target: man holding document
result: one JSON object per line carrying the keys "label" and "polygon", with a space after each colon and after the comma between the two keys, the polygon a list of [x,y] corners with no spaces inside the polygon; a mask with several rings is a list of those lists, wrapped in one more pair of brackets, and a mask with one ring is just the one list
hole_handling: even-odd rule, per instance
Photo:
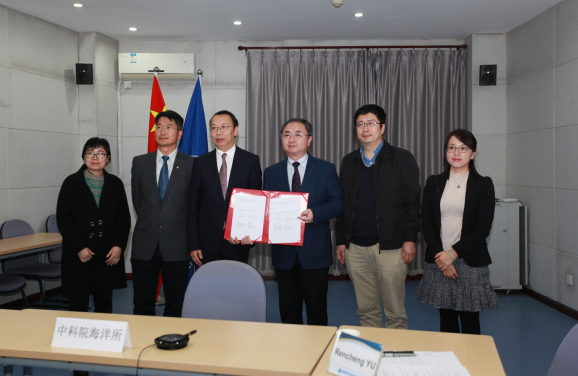
{"label": "man holding document", "polygon": [[216,113],[210,120],[210,135],[217,149],[196,158],[192,171],[192,177],[187,220],[187,237],[188,249],[194,262],[199,266],[215,260],[232,260],[247,263],[251,242],[245,233],[239,240],[231,239],[231,243],[223,238],[231,192],[232,188],[239,188],[261,190],[262,176],[259,157],[236,146],[235,139],[238,132],[238,122],[236,118],[231,112],[223,110]]}
{"label": "man holding document", "polygon": [[[305,301],[308,325],[328,325],[327,308],[328,271],[333,262],[333,251],[329,224],[329,220],[342,214],[345,207],[335,166],[331,163],[314,157],[306,153],[312,141],[312,126],[306,119],[290,119],[281,127],[282,146],[288,158],[265,169],[264,176],[264,191],[305,192],[309,194],[307,209],[297,211],[294,224],[287,223],[283,226],[289,229],[300,226],[300,221],[306,222],[302,246],[297,246],[274,244],[272,248],[272,262],[275,269],[279,291],[279,306],[282,323],[303,324],[302,307]],[[280,201],[279,205],[287,204],[287,201]]]}

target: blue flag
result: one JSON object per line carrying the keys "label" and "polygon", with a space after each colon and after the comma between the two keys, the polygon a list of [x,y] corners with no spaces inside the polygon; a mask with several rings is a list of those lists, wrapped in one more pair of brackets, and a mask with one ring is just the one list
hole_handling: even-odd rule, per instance
{"label": "blue flag", "polygon": [[[196,157],[208,152],[207,131],[206,127],[205,114],[202,100],[201,81],[200,77],[198,77],[192,96],[186,116],[183,128],[183,132],[178,149],[182,152],[190,156]],[[195,266],[191,258],[189,265],[187,287],[193,274]]]}
{"label": "blue flag", "polygon": [[199,156],[208,152],[207,131],[206,127],[205,114],[202,100],[201,81],[200,77],[199,77],[193,92],[184,123],[183,134],[178,149],[185,154],[195,157]]}

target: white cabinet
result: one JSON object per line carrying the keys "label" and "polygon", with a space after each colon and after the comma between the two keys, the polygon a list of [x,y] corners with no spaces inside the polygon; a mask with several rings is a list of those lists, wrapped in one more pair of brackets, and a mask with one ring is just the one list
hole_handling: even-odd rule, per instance
{"label": "white cabinet", "polygon": [[527,237],[526,233],[527,227],[527,207],[522,205],[520,202],[510,203],[500,202],[496,203],[494,219],[490,235],[487,240],[490,255],[492,259],[492,263],[489,267],[490,273],[490,282],[495,289],[506,290],[518,290],[522,288],[522,284],[527,284],[526,276],[527,274]]}

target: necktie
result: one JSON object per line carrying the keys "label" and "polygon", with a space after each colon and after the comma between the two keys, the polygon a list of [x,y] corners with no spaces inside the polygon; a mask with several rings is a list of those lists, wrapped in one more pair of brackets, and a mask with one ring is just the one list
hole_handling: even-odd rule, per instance
{"label": "necktie", "polygon": [[301,181],[299,172],[298,167],[300,164],[299,162],[293,162],[292,164],[294,167],[294,172],[292,182],[292,192],[299,192],[300,190],[301,185]]}
{"label": "necktie", "polygon": [[222,191],[223,196],[226,200],[227,186],[227,169],[226,158],[227,154],[223,152],[222,157],[222,164],[221,168],[219,172],[219,175]]}
{"label": "necktie", "polygon": [[168,162],[169,157],[167,156],[162,156],[163,161],[163,165],[160,172],[158,184],[158,192],[160,200],[162,201],[165,193],[169,178],[167,160]]}

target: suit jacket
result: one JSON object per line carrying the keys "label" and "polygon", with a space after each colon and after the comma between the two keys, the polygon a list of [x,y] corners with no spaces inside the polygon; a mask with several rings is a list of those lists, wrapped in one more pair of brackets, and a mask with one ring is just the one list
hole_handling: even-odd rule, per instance
{"label": "suit jacket", "polygon": [[173,167],[162,202],[158,195],[158,187],[156,173],[156,151],[150,153],[134,157],[131,172],[131,186],[133,206],[137,215],[137,220],[133,234],[132,245],[132,257],[142,260],[151,260],[158,243],[162,258],[166,261],[183,261],[191,259],[186,247],[186,214],[194,159],[183,153],[177,152]]}
{"label": "suit jacket", "polygon": [[[290,269],[294,264],[297,255],[302,266],[306,269],[313,269],[327,267],[333,264],[333,249],[329,224],[329,220],[338,216],[343,213],[345,206],[339,181],[334,164],[309,155],[300,191],[309,193],[308,208],[312,210],[314,222],[305,225],[304,239],[303,246],[272,245],[272,260],[273,266],[282,269]],[[291,192],[288,180],[287,158],[265,169],[264,175],[264,190]]]}
{"label": "suit jacket", "polygon": [[[259,157],[236,146],[231,172],[230,172],[226,200],[223,196],[218,172],[216,150],[207,153],[196,158],[192,174],[192,183],[190,187],[188,212],[187,217],[187,251],[200,250],[211,253],[216,251],[224,235],[224,225],[226,221],[231,192],[235,188],[262,190],[262,174]],[[247,249],[251,246],[233,245],[227,242],[227,246],[237,249]]]}
{"label": "suit jacket", "polygon": [[[99,206],[97,206],[95,199],[85,180],[84,172],[87,167],[83,165],[77,172],[67,177],[64,181],[59,194],[57,205],[57,222],[59,230],[63,237],[62,252],[62,291],[65,296],[74,297],[103,292],[126,287],[124,256],[131,225],[130,213],[123,182],[117,177],[104,170],[104,179]],[[122,250],[121,258],[118,264],[110,266],[106,265],[106,256],[113,246],[119,246]],[[91,260],[85,263],[81,262],[78,256],[78,252],[87,247],[95,254]]]}
{"label": "suit jacket", "polygon": [[[470,173],[467,183],[461,235],[460,240],[452,246],[457,253],[459,258],[463,258],[467,265],[474,267],[488,266],[492,262],[488,250],[486,239],[489,235],[494,217],[495,203],[494,185],[490,177],[474,176]],[[447,172],[439,175],[433,175],[428,178],[424,191],[422,206],[422,231],[427,245],[425,261],[431,263],[435,262],[435,255],[443,250],[441,238],[441,218],[440,203],[448,178]]]}

